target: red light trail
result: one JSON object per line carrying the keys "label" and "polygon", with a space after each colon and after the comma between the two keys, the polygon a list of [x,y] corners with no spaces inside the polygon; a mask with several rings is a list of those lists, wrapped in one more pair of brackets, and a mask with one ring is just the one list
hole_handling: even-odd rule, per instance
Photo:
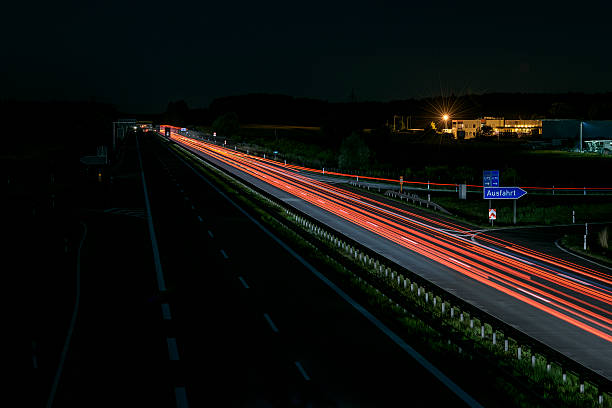
{"label": "red light trail", "polygon": [[[486,285],[612,343],[612,277],[602,272],[484,234],[479,236],[479,240],[492,246],[469,240],[464,235],[474,234],[472,230],[453,223],[417,214],[335,186],[315,179],[304,174],[313,170],[257,157],[209,143],[181,136],[173,132],[170,136],[175,142],[207,155],[363,228],[408,250],[415,252],[468,278]],[[325,172],[331,175],[345,175],[339,173]],[[368,178],[396,182],[397,180]]]}

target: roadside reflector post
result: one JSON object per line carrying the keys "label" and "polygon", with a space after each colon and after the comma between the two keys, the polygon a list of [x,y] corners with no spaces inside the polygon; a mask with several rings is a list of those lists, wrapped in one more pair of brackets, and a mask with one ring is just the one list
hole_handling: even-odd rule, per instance
{"label": "roadside reflector post", "polygon": [[575,223],[575,210],[572,210],[572,223]]}
{"label": "roadside reflector post", "polygon": [[473,328],[474,326],[474,321],[471,317],[470,319],[470,328]]}
{"label": "roadside reflector post", "polygon": [[536,359],[535,355],[532,355],[531,359],[532,367],[535,367]]}
{"label": "roadside reflector post", "polygon": [[547,363],[546,370],[548,372],[550,372],[551,368],[551,364],[549,363]]}
{"label": "roadside reflector post", "polygon": [[485,327],[483,323],[481,326],[481,338],[484,338],[485,336]]}
{"label": "roadside reflector post", "polygon": [[566,383],[567,379],[567,374],[565,373],[563,373],[562,376],[563,383]]}
{"label": "roadside reflector post", "polygon": [[454,307],[451,307],[450,310],[450,315],[452,319],[454,316]]}
{"label": "roadside reflector post", "polygon": [[504,351],[507,352],[508,352],[509,346],[508,341],[506,338],[504,341]]}
{"label": "roadside reflector post", "polygon": [[493,331],[492,336],[492,344],[495,345],[496,345],[496,333],[497,332]]}
{"label": "roadside reflector post", "polygon": [[517,349],[517,354],[518,360],[521,360],[522,354],[522,350],[520,346]]}

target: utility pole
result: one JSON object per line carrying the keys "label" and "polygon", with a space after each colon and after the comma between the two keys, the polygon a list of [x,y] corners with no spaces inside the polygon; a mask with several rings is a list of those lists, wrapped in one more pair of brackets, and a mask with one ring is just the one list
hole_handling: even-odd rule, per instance
{"label": "utility pole", "polygon": [[583,152],[582,148],[583,132],[583,123],[581,120],[580,125],[580,129],[579,136],[580,134],[579,143],[579,150],[581,154]]}

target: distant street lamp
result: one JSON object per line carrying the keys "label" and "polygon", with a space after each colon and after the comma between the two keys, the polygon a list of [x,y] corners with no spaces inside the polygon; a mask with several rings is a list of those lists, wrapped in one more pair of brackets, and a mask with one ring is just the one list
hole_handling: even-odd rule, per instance
{"label": "distant street lamp", "polygon": [[580,124],[579,141],[579,152],[582,153],[583,151],[582,145],[583,135],[583,123],[581,120]]}
{"label": "distant street lamp", "polygon": [[447,122],[449,118],[449,115],[448,114],[444,114],[442,118],[444,121],[445,125],[445,129],[447,129]]}

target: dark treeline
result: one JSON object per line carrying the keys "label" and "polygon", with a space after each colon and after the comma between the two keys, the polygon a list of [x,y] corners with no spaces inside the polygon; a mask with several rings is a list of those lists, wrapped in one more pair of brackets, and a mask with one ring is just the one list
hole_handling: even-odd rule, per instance
{"label": "dark treeline", "polygon": [[444,106],[453,105],[453,118],[474,118],[484,116],[501,116],[514,119],[569,118],[589,120],[612,119],[612,92],[596,94],[573,93],[557,94],[493,93],[478,95],[469,95],[401,100],[386,102],[356,102],[334,103],[316,99],[296,98],[287,95],[265,94],[252,94],[217,98],[207,108],[190,109],[184,101],[171,102],[166,112],[153,119],[186,125],[210,125],[217,117],[229,112],[236,112],[241,123],[258,123],[315,126],[347,126],[354,129],[373,128],[381,127],[395,115],[406,115],[412,117],[412,127],[424,128],[432,121],[438,120]]}
{"label": "dark treeline", "polygon": [[96,147],[104,145],[110,148],[112,137],[112,123],[119,115],[114,106],[92,102],[38,102],[0,101],[0,107],[3,117],[3,139],[0,154],[0,180],[7,185],[16,186],[27,191],[44,192],[49,180],[49,174],[53,174],[57,183],[68,183],[78,177],[80,166],[79,157],[96,154]]}
{"label": "dark treeline", "polygon": [[119,115],[116,109],[111,105],[93,102],[36,102],[14,101],[0,101],[0,111],[5,119],[3,123],[4,136],[3,141],[3,149],[4,153],[16,154],[30,152],[34,149],[44,149],[50,146],[62,146],[69,151],[75,154],[95,154],[95,148],[99,145],[108,145],[112,132],[112,123]]}

